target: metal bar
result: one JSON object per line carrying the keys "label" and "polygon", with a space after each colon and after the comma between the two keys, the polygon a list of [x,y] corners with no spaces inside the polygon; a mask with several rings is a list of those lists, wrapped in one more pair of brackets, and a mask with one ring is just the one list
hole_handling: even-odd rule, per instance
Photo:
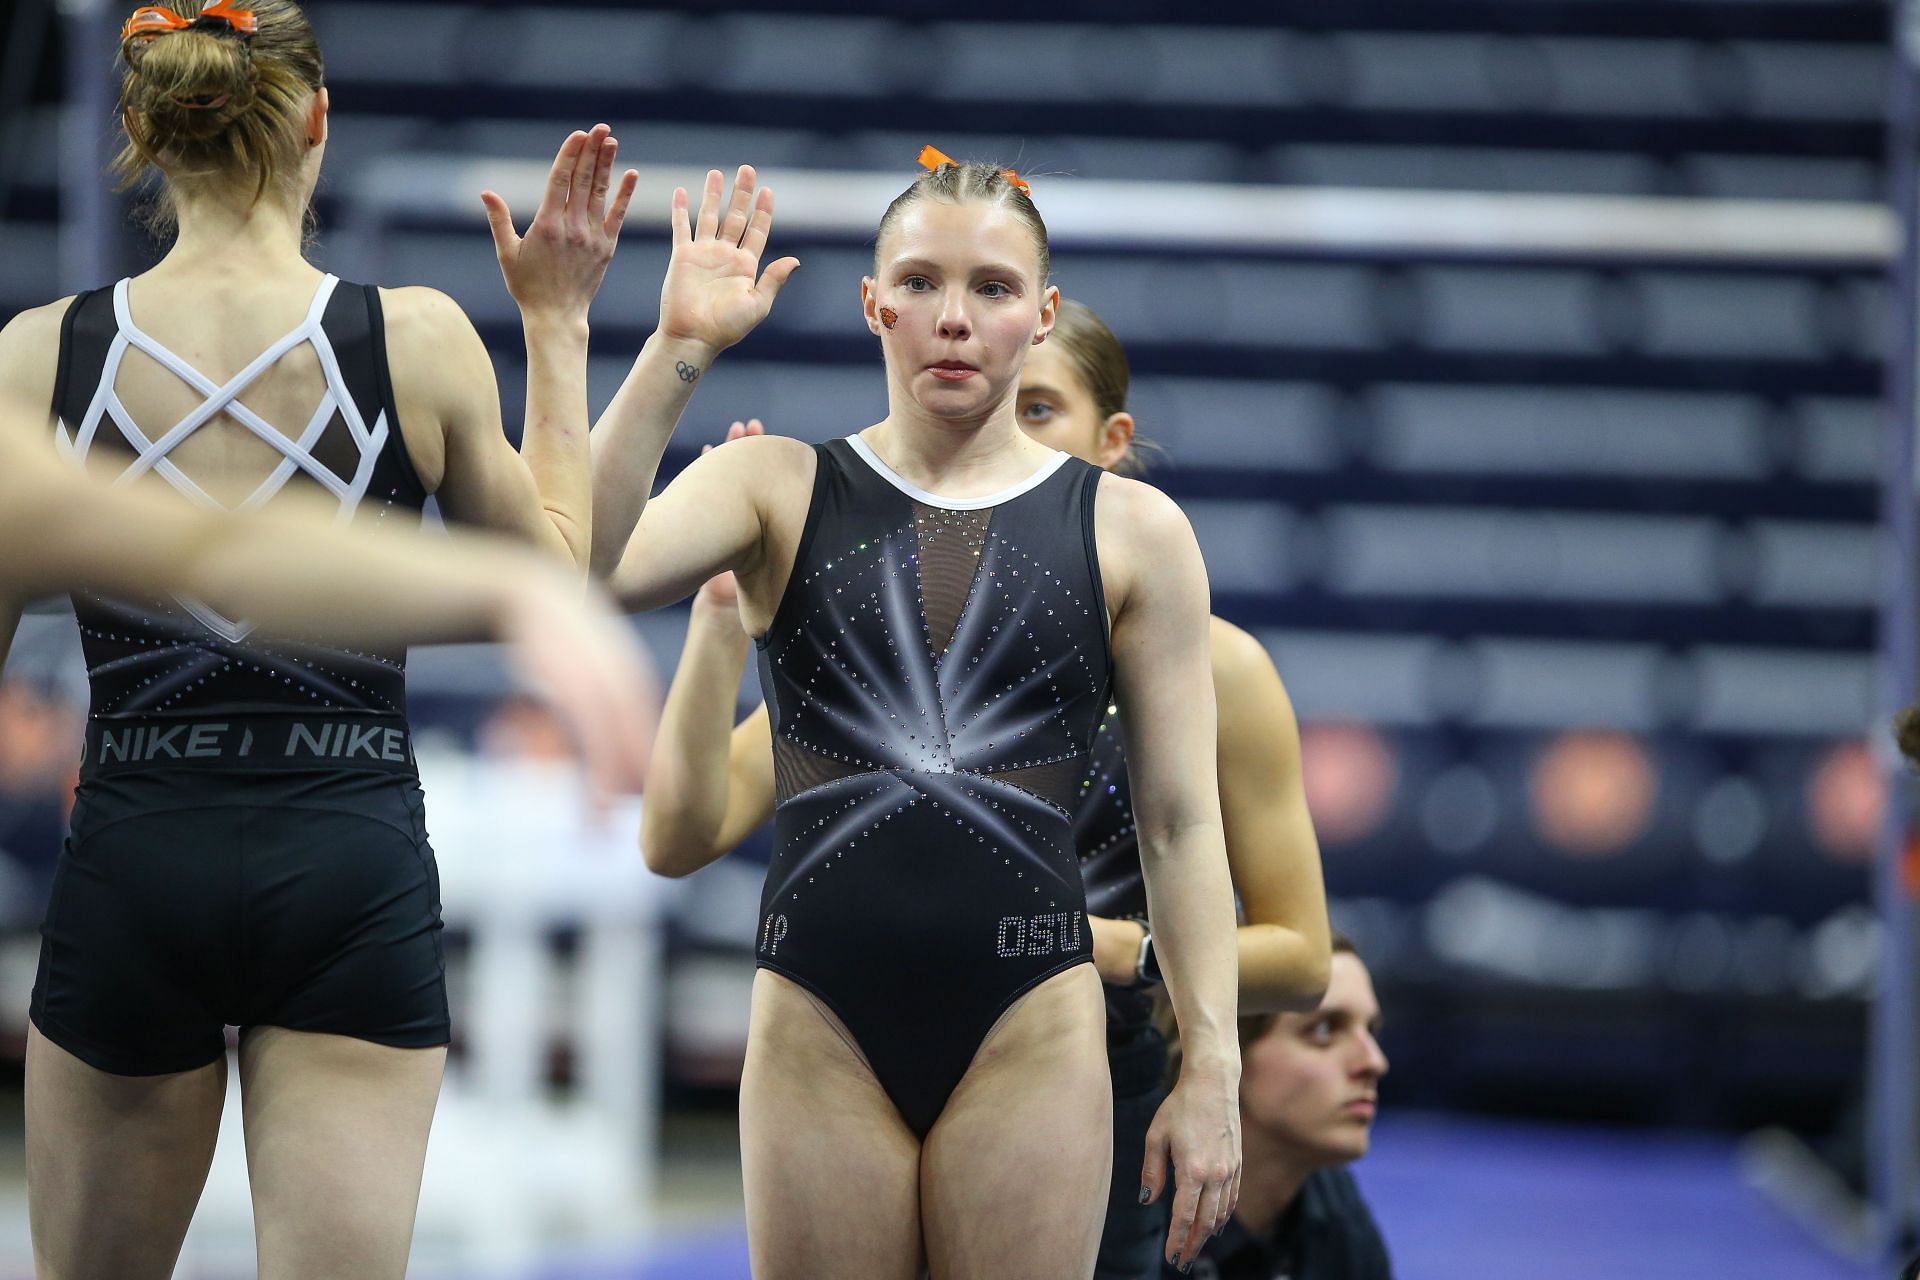
{"label": "metal bar", "polygon": [[[1326,188],[1062,178],[1036,181],[1036,197],[1054,238],[1080,246],[1110,244],[1224,247],[1253,252],[1299,248],[1489,253],[1516,259],[1573,253],[1638,262],[1672,258],[1731,263],[1785,259],[1798,263],[1876,264],[1895,252],[1895,221],[1878,202],[1702,199]],[[387,156],[365,167],[353,187],[354,204],[375,210],[379,218],[426,217],[474,221],[472,193],[491,186],[520,211],[537,207],[550,168],[546,161],[411,154]],[[870,240],[881,212],[911,179],[898,174],[769,168],[759,178],[779,191],[778,223],[785,233],[844,235],[856,241]],[[642,165],[633,207],[642,219],[665,207],[676,185],[697,191],[703,175],[691,169]]]}

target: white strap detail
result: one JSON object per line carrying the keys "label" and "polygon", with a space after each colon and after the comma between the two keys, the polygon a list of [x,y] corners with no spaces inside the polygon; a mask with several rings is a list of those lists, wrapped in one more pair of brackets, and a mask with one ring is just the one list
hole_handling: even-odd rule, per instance
{"label": "white strap detail", "polygon": [[932,493],[912,483],[889,466],[858,434],[845,437],[850,447],[876,474],[909,497],[925,505],[952,510],[977,510],[1001,505],[1028,492],[1042,484],[1067,462],[1071,455],[1058,451],[1025,479],[996,493],[974,498],[953,498]]}
{"label": "white strap detail", "polygon": [[[151,469],[196,503],[218,509],[222,505],[169,458],[175,446],[222,413],[284,456],[236,509],[255,510],[279,492],[296,472],[304,474],[333,494],[339,503],[337,522],[349,521],[365,493],[389,432],[384,407],[370,429],[354,400],[321,322],[339,279],[328,273],[321,281],[303,320],[221,386],[139,328],[131,316],[128,278],[114,286],[113,302],[118,331],[109,349],[95,394],[70,443],[64,422],[57,424],[56,437],[64,453],[84,461],[103,416],[111,418],[136,455],[114,482],[126,483]],[[304,343],[313,347],[327,386],[299,438],[289,438],[237,399],[252,383],[290,351]],[[204,401],[157,438],[148,438],[118,396],[115,386],[128,347],[138,348],[202,395]],[[312,452],[337,412],[360,455],[352,477],[341,477],[317,459]],[[252,631],[251,624],[232,621],[202,602],[176,596],[184,608],[210,630],[235,643]]]}

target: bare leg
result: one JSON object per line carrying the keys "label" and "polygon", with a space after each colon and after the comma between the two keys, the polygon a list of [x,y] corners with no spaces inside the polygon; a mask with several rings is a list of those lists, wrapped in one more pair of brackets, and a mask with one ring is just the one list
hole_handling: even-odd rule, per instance
{"label": "bare leg", "polygon": [[212,1159],[226,1086],[226,1059],[190,1071],[158,1076],[120,1076],[97,1070],[48,1040],[31,1024],[28,1030],[25,1084],[26,1144],[30,1226],[37,1274],[43,1280],[164,1280],[171,1275]]}
{"label": "bare leg", "polygon": [[807,991],[763,969],[756,975],[740,1105],[743,1170],[752,1273],[759,1280],[915,1280],[922,1273],[918,1194],[920,1144],[879,1085],[842,1024]]}
{"label": "bare leg", "polygon": [[1090,965],[1081,965],[1047,980],[1020,1000],[987,1038],[927,1139],[922,1166],[922,1215],[933,1280],[979,1280],[1016,1275],[1082,1280],[1092,1274],[1106,1208],[1112,1156],[1112,1098],[1106,1063],[1104,1006],[1098,979]]}
{"label": "bare leg", "polygon": [[402,1277],[405,1273],[430,1125],[445,1063],[445,1048],[399,1049],[343,1036],[306,1033],[270,1026],[248,1029],[239,1051],[243,1111],[261,1280],[304,1280],[308,1277]]}

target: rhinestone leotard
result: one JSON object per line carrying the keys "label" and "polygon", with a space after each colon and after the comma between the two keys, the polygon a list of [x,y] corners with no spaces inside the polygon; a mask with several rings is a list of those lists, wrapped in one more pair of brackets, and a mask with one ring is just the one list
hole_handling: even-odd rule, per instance
{"label": "rhinestone leotard", "polygon": [[998,1017],[1032,986],[1092,956],[1071,814],[1110,688],[1111,660],[1092,524],[1099,470],[1062,453],[1019,487],[981,500],[951,501],[913,488],[856,438],[818,446],[815,487],[789,587],[758,652],[773,734],[776,786],[775,851],[762,897],[757,962],[810,989],[844,1021],[905,1121],[924,1136]]}

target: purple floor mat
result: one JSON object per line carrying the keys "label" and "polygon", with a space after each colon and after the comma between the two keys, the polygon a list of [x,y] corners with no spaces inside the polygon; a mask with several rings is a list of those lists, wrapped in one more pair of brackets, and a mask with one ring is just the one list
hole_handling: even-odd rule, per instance
{"label": "purple floor mat", "polygon": [[[1389,1116],[1377,1129],[1373,1152],[1355,1171],[1388,1239],[1398,1280],[1716,1280],[1872,1280],[1874,1271],[1838,1259],[1739,1176],[1733,1140],[1723,1137],[1537,1125],[1438,1115]],[[749,1280],[744,1232],[733,1231],[662,1242],[646,1256],[615,1264],[544,1269],[538,1280]]]}

